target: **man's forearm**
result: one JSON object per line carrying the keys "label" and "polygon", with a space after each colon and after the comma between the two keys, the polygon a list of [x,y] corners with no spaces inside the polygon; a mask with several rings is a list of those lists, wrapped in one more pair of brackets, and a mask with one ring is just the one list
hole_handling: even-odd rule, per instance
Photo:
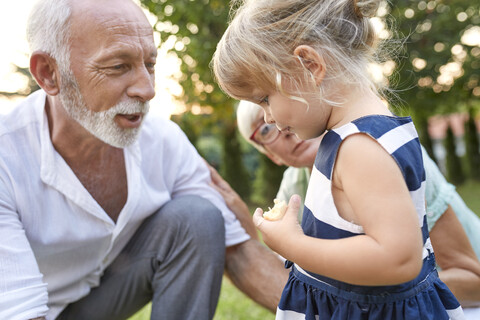
{"label": "man's forearm", "polygon": [[259,304],[273,312],[275,312],[280,299],[281,294],[288,278],[288,270],[285,269],[281,260],[274,253],[259,242],[255,240],[249,240],[244,243],[227,248],[226,255],[226,272],[231,281],[243,292],[253,300]]}

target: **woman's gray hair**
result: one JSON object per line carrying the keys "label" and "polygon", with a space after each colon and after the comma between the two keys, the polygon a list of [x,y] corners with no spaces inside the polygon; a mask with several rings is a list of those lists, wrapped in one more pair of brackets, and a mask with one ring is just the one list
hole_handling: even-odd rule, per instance
{"label": "woman's gray hair", "polygon": [[236,110],[237,124],[239,131],[243,138],[261,152],[265,154],[266,152],[263,146],[251,140],[250,137],[253,133],[256,128],[254,127],[257,123],[258,117],[260,113],[263,115],[263,109],[257,104],[244,100],[239,102]]}
{"label": "woman's gray hair", "polygon": [[70,69],[70,27],[71,7],[70,0],[38,0],[35,4],[30,13],[27,25],[27,38],[31,52],[38,51],[42,51],[48,54],[56,60],[60,70],[65,71]]}

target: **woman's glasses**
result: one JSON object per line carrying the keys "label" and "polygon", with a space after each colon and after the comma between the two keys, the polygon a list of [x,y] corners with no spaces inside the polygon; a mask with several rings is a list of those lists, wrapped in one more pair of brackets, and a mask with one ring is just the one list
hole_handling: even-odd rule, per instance
{"label": "woman's glasses", "polygon": [[280,135],[280,131],[278,129],[275,124],[268,124],[264,122],[258,126],[255,130],[250,137],[250,141],[251,140],[261,145],[265,145],[273,143],[279,136]]}

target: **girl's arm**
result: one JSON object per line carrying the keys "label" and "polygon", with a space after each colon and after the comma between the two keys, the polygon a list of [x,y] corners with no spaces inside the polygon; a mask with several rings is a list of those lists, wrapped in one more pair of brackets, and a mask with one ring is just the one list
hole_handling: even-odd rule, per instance
{"label": "girl's arm", "polygon": [[276,252],[299,265],[303,269],[342,281],[359,285],[390,285],[402,283],[411,280],[417,276],[422,266],[422,237],[417,213],[399,167],[394,160],[377,142],[362,133],[346,138],[339,151],[333,177],[333,186],[336,206],[343,209],[339,212],[364,228],[365,235],[335,240],[326,240],[305,236],[297,223],[295,214],[299,204],[298,197],[292,197],[286,216],[280,221],[264,221],[261,217],[261,209],[255,212],[255,223],[262,233],[264,241]]}

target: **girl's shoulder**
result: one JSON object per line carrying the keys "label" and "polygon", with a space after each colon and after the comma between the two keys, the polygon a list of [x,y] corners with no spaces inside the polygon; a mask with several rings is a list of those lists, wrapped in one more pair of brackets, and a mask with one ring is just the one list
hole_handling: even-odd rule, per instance
{"label": "girl's shoulder", "polygon": [[[354,120],[337,128],[332,129],[329,133],[337,134],[343,139],[347,137],[348,135],[356,133],[364,133],[369,134],[372,138],[377,139],[389,132],[395,130],[404,131],[396,128],[413,129],[415,137],[417,136],[415,128],[411,117],[404,117],[381,115],[368,115]],[[403,133],[410,132],[407,131]]]}
{"label": "girl's shoulder", "polygon": [[[419,181],[423,180],[420,176],[424,176],[423,169],[420,146],[418,135],[412,120],[410,117],[403,117],[379,115],[369,115],[355,120],[339,127],[333,129],[326,133],[321,143],[315,164],[320,171],[330,177],[334,168],[340,148],[344,146],[344,140],[356,137],[348,145],[351,152],[343,152],[343,154],[358,156],[365,154],[362,147],[369,148],[373,148],[372,144],[383,149],[392,156],[403,171],[408,171],[408,168],[415,166]],[[362,139],[357,135],[361,133],[372,139]]]}

